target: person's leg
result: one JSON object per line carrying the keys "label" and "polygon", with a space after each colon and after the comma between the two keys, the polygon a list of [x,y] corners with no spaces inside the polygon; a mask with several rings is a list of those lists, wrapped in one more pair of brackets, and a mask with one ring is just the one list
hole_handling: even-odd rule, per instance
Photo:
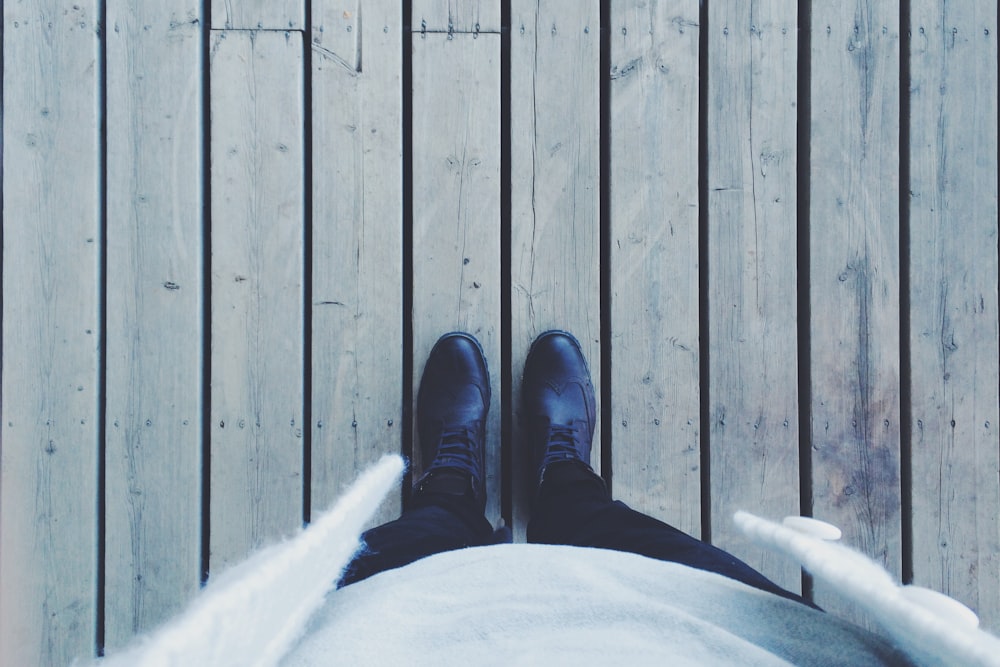
{"label": "person's leg", "polygon": [[399,519],[367,531],[362,537],[363,547],[348,566],[339,583],[340,588],[386,570],[403,566],[434,553],[492,542],[492,528],[485,518],[484,453],[485,428],[490,399],[490,386],[488,370],[481,346],[472,335],[456,332],[441,337],[432,349],[424,368],[417,400],[417,431],[425,470],[415,489],[410,507]]}
{"label": "person's leg", "polygon": [[699,569],[714,572],[786,598],[812,605],[800,596],[785,590],[745,563],[725,551],[694,538],[667,524],[629,508],[626,504],[612,499],[600,477],[581,464],[561,463],[550,467],[539,489],[527,535],[529,542],[603,548],[635,553],[660,560],[675,562]]}
{"label": "person's leg", "polygon": [[444,493],[414,494],[412,506],[398,519],[370,530],[362,535],[363,547],[346,570],[338,586],[343,587],[383,571],[400,567],[435,553],[473,546],[485,545],[493,542],[493,530],[474,498],[470,496]]}
{"label": "person's leg", "polygon": [[633,510],[623,503],[613,501],[603,482],[589,466],[592,439],[596,423],[596,397],[580,343],[569,333],[550,330],[540,335],[533,344],[526,359],[522,387],[522,431],[525,439],[524,446],[534,458],[538,491],[527,537],[532,542],[598,547],[636,553],[661,560],[672,561],[715,572],[770,592],[809,604],[799,596],[782,589],[746,564],[725,552],[685,534],[669,525]]}

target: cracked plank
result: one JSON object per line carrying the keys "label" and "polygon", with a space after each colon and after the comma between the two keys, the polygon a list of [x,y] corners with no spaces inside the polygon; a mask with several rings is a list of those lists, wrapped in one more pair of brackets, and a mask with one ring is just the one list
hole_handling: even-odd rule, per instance
{"label": "cracked plank", "polygon": [[1000,625],[1000,498],[998,491],[1000,418],[998,414],[997,210],[997,9],[995,3],[941,3],[916,0],[911,9],[911,200],[910,273],[912,388],[912,506],[914,583],[950,594],[979,613],[983,626],[995,632]]}
{"label": "cracked plank", "polygon": [[[368,54],[363,71],[353,63],[314,57],[312,61],[313,140],[311,145],[313,165],[312,368],[312,506],[314,515],[330,506],[359,473],[386,453],[401,453],[403,400],[401,383],[402,371],[402,181],[401,4],[393,0],[367,0],[363,22],[350,8],[358,2],[313,4],[313,50],[318,39],[349,57],[356,51],[353,38],[345,40],[342,48],[330,37],[335,29],[356,37]],[[377,524],[399,516],[401,494],[385,500],[371,523]],[[356,29],[343,30],[345,20]]]}
{"label": "cracked plank", "polygon": [[[815,5],[812,12],[810,182],[810,256],[813,514],[842,528],[845,541],[878,561],[897,577],[901,574],[900,467],[899,253],[898,128],[899,114],[899,4],[865,0],[854,5]],[[835,593],[816,585],[816,603],[830,611],[846,611]],[[861,620],[856,610],[851,619]]]}
{"label": "cracked plank", "polygon": [[211,0],[211,28],[216,29],[245,30],[302,30],[304,26],[304,17],[305,5],[304,0]]}
{"label": "cracked plank", "polygon": [[614,3],[611,14],[611,220],[612,392],[613,480],[615,496],[632,506],[698,537],[701,533],[701,489],[698,284],[698,96],[699,8],[697,2],[649,3],[638,1]]}
{"label": "cracked plank", "polygon": [[110,649],[125,645],[134,634],[150,630],[178,611],[199,588],[201,573],[202,368],[203,314],[203,227],[202,28],[201,3],[191,0],[168,7],[158,0],[114,0],[108,3],[108,126],[116,130],[108,133],[107,394],[106,546],[105,645]]}
{"label": "cracked plank", "polygon": [[797,248],[796,136],[797,112],[797,3],[793,0],[755,0],[751,3],[711,3],[710,8],[708,119],[709,315],[711,487],[712,543],[736,555],[788,590],[800,590],[801,572],[793,562],[749,543],[733,526],[732,515],[740,509],[776,519],[800,513],[796,258]]}
{"label": "cracked plank", "polygon": [[412,15],[412,29],[415,34],[422,32],[469,33],[500,33],[501,27],[500,0],[413,0]]}
{"label": "cracked plank", "polygon": [[211,567],[213,576],[261,546],[299,528],[302,524],[303,394],[303,323],[304,182],[302,34],[281,32],[213,31],[211,65],[212,214],[211,431],[212,442]]}
{"label": "cracked plank", "polygon": [[94,655],[97,626],[99,388],[100,294],[100,217],[99,12],[98,3],[78,0],[38,0],[34,2],[4,2],[3,153],[3,206],[2,395],[0,438],[0,665],[62,665]]}
{"label": "cracked plank", "polygon": [[[337,0],[326,2],[315,3],[312,8],[311,45],[313,52],[323,59],[330,59],[352,73],[360,73],[362,66],[362,45],[368,42],[362,38],[367,35],[370,40],[377,68],[383,68],[382,62],[387,56],[383,43],[388,35],[394,36],[398,44],[401,34],[400,19],[394,15],[401,12],[389,12],[381,0],[364,3],[360,0]],[[399,60],[391,56],[392,61]]]}

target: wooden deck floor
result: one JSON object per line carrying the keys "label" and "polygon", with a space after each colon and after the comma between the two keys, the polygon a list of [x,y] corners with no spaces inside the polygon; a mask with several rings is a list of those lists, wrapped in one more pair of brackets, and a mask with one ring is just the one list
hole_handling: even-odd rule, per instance
{"label": "wooden deck floor", "polygon": [[[997,11],[995,1],[859,0],[855,3],[646,1],[413,0],[305,1],[3,0],[2,444],[0,451],[0,664],[61,664],[123,643],[178,610],[205,579],[328,506],[358,470],[388,451],[412,451],[412,400],[426,354],[440,333],[459,328],[480,337],[491,364],[494,399],[489,423],[489,517],[522,530],[527,513],[517,423],[520,369],[535,334],[564,327],[582,339],[601,393],[599,435],[593,455],[619,499],[733,551],[791,590],[801,588],[800,571],[739,541],[729,519],[740,507],[773,518],[805,512],[843,527],[846,541],[879,559],[895,576],[952,594],[979,612],[987,629],[1000,629],[1000,487],[998,307]],[[837,612],[836,596],[819,588],[816,601]],[[404,493],[380,517],[399,514]]]}

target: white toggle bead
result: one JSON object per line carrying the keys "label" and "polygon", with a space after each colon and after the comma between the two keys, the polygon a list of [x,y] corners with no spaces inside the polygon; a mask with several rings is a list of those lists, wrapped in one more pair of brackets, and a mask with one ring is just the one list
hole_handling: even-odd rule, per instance
{"label": "white toggle bead", "polygon": [[937,591],[919,586],[908,585],[901,587],[901,593],[905,599],[954,623],[963,625],[972,628],[977,628],[979,624],[979,619],[975,612],[957,600]]}
{"label": "white toggle bead", "polygon": [[809,517],[797,516],[788,516],[783,519],[782,524],[786,527],[801,533],[824,540],[833,541],[839,540],[842,536],[842,531],[837,527],[829,523]]}

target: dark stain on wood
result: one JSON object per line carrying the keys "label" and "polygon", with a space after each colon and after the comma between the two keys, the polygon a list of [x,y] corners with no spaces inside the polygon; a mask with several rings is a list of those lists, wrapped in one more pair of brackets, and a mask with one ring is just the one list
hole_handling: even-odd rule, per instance
{"label": "dark stain on wood", "polygon": [[873,347],[876,343],[874,291],[877,274],[870,264],[869,258],[865,255],[854,259],[838,277],[838,281],[852,283],[856,313],[856,349],[851,371],[844,376],[848,384],[841,390],[853,398],[852,421],[839,431],[841,440],[836,440],[838,428],[833,428],[833,441],[817,450],[827,466],[832,504],[838,508],[851,508],[870,548],[885,549],[884,527],[898,520],[900,501],[898,494],[900,475],[897,447],[899,429],[895,419],[897,394],[886,389],[893,380],[879,377],[885,365]]}

